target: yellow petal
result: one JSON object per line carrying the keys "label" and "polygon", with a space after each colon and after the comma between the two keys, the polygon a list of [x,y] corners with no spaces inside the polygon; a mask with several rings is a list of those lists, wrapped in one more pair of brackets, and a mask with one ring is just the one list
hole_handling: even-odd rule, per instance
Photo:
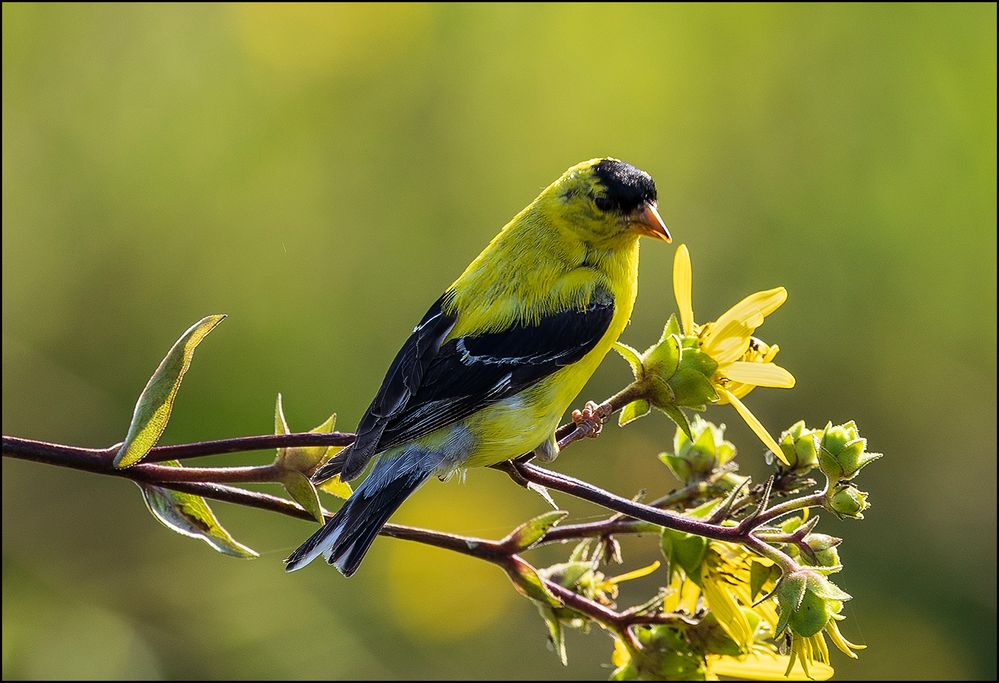
{"label": "yellow petal", "polygon": [[728,332],[723,335],[710,332],[704,336],[702,344],[703,351],[719,364],[731,363],[744,357],[748,350],[752,334],[753,328],[742,326],[733,323],[728,326]]}
{"label": "yellow petal", "polygon": [[826,662],[830,661],[828,648],[824,637],[821,632],[809,639],[811,642],[813,649],[813,661],[820,662]]}
{"label": "yellow petal", "polygon": [[[733,381],[728,383],[726,386],[727,390],[738,398],[743,398],[756,388],[756,385],[750,384],[746,384]],[[718,404],[723,404],[727,402],[723,399],[721,399]]]}
{"label": "yellow petal", "polygon": [[[744,679],[761,680],[784,680],[789,657],[759,652],[755,652],[749,655],[739,658],[728,656],[708,656],[708,667],[711,673],[717,675]],[[832,667],[826,664],[815,662],[811,668],[812,677],[817,680],[826,680],[832,677],[834,671]]]}
{"label": "yellow petal", "polygon": [[763,362],[771,362],[777,354],[779,350],[779,347],[776,343],[768,347],[762,359]]}
{"label": "yellow petal", "polygon": [[760,363],[737,361],[719,367],[718,371],[725,377],[733,381],[757,386],[779,388],[792,388],[795,384],[795,378],[785,369],[772,363]]}
{"label": "yellow petal", "polygon": [[746,423],[769,449],[786,465],[790,465],[779,446],[762,424],[740,400],[736,396],[726,389],[718,387],[719,393],[730,402]]}
{"label": "yellow petal", "polygon": [[672,612],[681,610],[685,610],[691,614],[696,613],[698,600],[701,594],[700,588],[693,581],[680,579],[677,573],[669,587],[670,591],[664,600],[663,611]]}
{"label": "yellow petal", "polygon": [[709,607],[717,619],[718,625],[733,639],[740,650],[748,651],[752,645],[754,634],[746,616],[726,588],[718,583],[720,578],[712,576],[705,562],[701,584],[705,598]]}
{"label": "yellow petal", "polygon": [[748,296],[720,316],[716,322],[716,333],[720,335],[730,334],[732,330],[726,330],[729,326],[733,325],[748,327],[754,330],[762,324],[765,317],[769,315],[782,305],[787,300],[787,290],[781,286],[773,289],[754,293]]}
{"label": "yellow petal", "polygon": [[652,564],[612,578],[608,579],[608,583],[615,584],[643,577],[653,573],[660,567],[660,562],[655,560]]}
{"label": "yellow petal", "polygon": [[694,334],[693,328],[694,322],[692,307],[692,269],[688,251],[686,245],[680,245],[675,253],[673,273],[673,282],[674,292],[680,316],[682,327],[684,334],[689,336]]}
{"label": "yellow petal", "polygon": [[865,645],[854,644],[843,637],[835,621],[831,619],[826,625],[825,630],[829,635],[833,642],[839,650],[848,656],[854,659],[859,658],[852,650],[866,649]]}
{"label": "yellow petal", "polygon": [[614,646],[614,650],[612,656],[612,664],[616,667],[622,667],[630,661],[631,657],[626,645],[621,639],[615,637]]}

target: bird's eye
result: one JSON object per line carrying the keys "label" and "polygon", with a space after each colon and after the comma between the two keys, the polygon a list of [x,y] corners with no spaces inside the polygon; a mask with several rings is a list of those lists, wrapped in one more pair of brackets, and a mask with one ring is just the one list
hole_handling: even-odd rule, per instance
{"label": "bird's eye", "polygon": [[605,197],[598,197],[595,199],[595,203],[598,209],[602,211],[610,211],[613,207],[613,202],[609,199]]}

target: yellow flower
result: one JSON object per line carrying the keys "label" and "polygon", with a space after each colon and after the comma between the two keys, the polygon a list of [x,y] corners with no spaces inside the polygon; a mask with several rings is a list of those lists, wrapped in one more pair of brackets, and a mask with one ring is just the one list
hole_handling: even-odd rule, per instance
{"label": "yellow flower", "polygon": [[702,324],[695,323],[692,305],[692,271],[689,254],[685,245],[680,245],[675,254],[673,276],[674,292],[679,310],[683,333],[687,338],[696,338],[700,349],[719,365],[710,381],[719,396],[719,404],[730,403],[766,446],[781,460],[788,464],[779,446],[764,426],[740,400],[755,387],[792,388],[796,382],[790,372],[772,362],[779,349],[778,345],[768,345],[752,336],[756,329],[762,325],[765,319],[786,301],[787,293],[784,287],[758,292],[747,297],[728,310],[715,321]]}

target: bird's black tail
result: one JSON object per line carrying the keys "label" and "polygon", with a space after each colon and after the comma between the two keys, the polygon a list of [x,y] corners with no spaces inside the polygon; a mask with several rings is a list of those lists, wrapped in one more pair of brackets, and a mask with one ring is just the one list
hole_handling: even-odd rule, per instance
{"label": "bird's black tail", "polygon": [[321,554],[345,576],[350,576],[355,572],[378,532],[401,503],[427,479],[433,470],[413,469],[401,472],[390,462],[380,467],[376,467],[343,506],[322,528],[303,543],[286,561],[286,571],[294,571],[306,565]]}

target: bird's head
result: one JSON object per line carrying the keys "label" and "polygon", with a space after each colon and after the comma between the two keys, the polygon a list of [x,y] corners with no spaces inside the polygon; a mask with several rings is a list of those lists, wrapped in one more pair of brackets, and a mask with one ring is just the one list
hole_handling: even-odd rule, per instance
{"label": "bird's head", "polygon": [[671,236],[658,212],[656,187],[649,174],[629,164],[613,158],[597,158],[577,164],[569,169],[538,198],[546,214],[563,228],[571,231],[585,242],[602,243],[633,239],[643,235],[671,242]]}

